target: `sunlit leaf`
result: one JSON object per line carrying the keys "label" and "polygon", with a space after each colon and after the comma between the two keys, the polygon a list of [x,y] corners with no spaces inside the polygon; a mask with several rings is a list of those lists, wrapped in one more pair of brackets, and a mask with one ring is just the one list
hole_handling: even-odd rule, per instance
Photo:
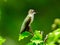
{"label": "sunlit leaf", "polygon": [[31,34],[28,32],[24,32],[21,34],[19,34],[19,42],[21,39],[25,39],[24,38],[29,36]]}
{"label": "sunlit leaf", "polygon": [[59,43],[60,41],[59,42],[60,34],[60,28],[55,30],[54,31],[49,33],[48,35],[47,42],[48,45],[56,45],[54,43],[58,41]]}
{"label": "sunlit leaf", "polygon": [[37,44],[31,42],[26,45],[35,45]]}
{"label": "sunlit leaf", "polygon": [[56,42],[60,43],[60,39]]}
{"label": "sunlit leaf", "polygon": [[54,42],[49,42],[51,43],[47,43],[46,45],[55,45]]}
{"label": "sunlit leaf", "polygon": [[0,36],[0,45],[1,45],[7,40],[5,39]]}
{"label": "sunlit leaf", "polygon": [[37,29],[34,33],[34,35],[31,40],[31,41],[35,43],[39,43],[44,42],[42,40],[42,36],[40,32],[41,31],[37,31]]}

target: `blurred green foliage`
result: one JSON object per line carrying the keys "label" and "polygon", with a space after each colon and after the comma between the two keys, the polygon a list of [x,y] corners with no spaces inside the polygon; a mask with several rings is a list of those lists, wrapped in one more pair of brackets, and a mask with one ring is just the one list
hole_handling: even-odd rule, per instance
{"label": "blurred green foliage", "polygon": [[[37,45],[40,44],[43,45],[43,40],[42,39],[43,39],[42,34],[40,34],[42,32],[35,30],[34,35],[32,35],[33,37],[30,39],[30,43],[28,43],[27,45],[36,45],[37,44]],[[22,34],[23,34],[28,37],[29,35],[28,33],[25,32],[20,35],[19,37],[22,36],[21,38],[19,38],[20,42],[22,39],[21,38],[24,36]],[[26,33],[26,34],[25,33]],[[25,38],[25,37],[24,37]],[[21,39],[21,40],[20,39]]]}
{"label": "blurred green foliage", "polygon": [[[30,43],[28,43],[27,45],[60,45],[60,28],[59,28],[53,31],[53,32],[51,32],[49,34],[47,34],[47,37],[45,37],[45,39],[43,40],[43,35],[41,34],[41,31],[37,31],[36,29],[32,38],[30,39]],[[19,37],[22,36],[21,38],[19,38],[19,41],[20,41],[26,37],[22,38],[23,37],[23,35],[20,35]],[[21,33],[24,34],[27,37],[30,35],[28,33],[25,32],[25,33]],[[25,33],[26,33],[26,34]],[[21,40],[20,39],[21,39]]]}
{"label": "blurred green foliage", "polygon": [[60,28],[54,31],[49,33],[48,35],[47,42],[46,41],[47,45],[59,45],[54,43],[56,43],[56,42],[60,44],[60,42],[57,41],[60,40]]}
{"label": "blurred green foliage", "polygon": [[[25,18],[29,9],[33,8],[33,9],[35,9],[38,13],[35,15],[35,18],[33,24],[32,24],[32,28],[34,32],[37,29],[37,30],[43,30],[45,33],[44,35],[45,35],[53,30],[51,30],[51,25],[53,23],[53,21],[55,18],[60,18],[60,0],[0,0],[0,33],[5,38],[10,41],[7,41],[7,43],[12,42],[11,40],[13,40],[13,42],[18,43],[17,45],[25,45],[26,43],[31,42],[29,40],[31,38],[31,36],[28,37],[27,39],[23,40],[22,41],[18,42],[18,38],[19,38],[19,31],[20,31],[20,27],[21,27],[21,25],[25,17]],[[14,45],[14,44],[10,43],[11,45]],[[12,39],[10,40],[10,39]],[[22,44],[22,43],[24,43]],[[9,44],[8,45],[9,45]]]}
{"label": "blurred green foliage", "polygon": [[4,38],[0,36],[0,45],[1,45],[7,40],[5,39]]}

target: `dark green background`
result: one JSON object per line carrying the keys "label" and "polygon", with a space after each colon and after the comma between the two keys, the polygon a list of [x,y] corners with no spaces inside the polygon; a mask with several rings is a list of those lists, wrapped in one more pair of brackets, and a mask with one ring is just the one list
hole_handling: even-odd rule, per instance
{"label": "dark green background", "polygon": [[[51,26],[52,25],[55,18],[60,18],[60,1],[59,0],[0,0],[0,35],[2,35],[3,37],[7,38],[7,42],[6,43],[8,43],[8,44],[5,44],[5,45],[9,45],[9,43],[10,43],[10,45],[24,45],[29,42],[29,38],[31,38],[30,36],[29,38],[26,39],[19,42],[18,42],[19,31],[20,31],[20,28],[23,21],[27,14],[27,13],[29,9],[35,9],[37,13],[38,12],[35,16],[34,22],[32,23],[32,28],[33,30],[41,30],[41,31],[44,31],[45,34],[49,33],[50,31],[53,31],[51,30]],[[15,43],[18,43],[18,44],[12,44],[12,43],[10,43],[11,41],[10,39],[12,39]],[[9,41],[10,41],[10,42]]]}

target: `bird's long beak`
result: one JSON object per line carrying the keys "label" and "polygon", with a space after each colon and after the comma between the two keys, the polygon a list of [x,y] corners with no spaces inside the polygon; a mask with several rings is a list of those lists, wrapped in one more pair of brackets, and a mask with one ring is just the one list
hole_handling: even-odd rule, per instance
{"label": "bird's long beak", "polygon": [[34,14],[36,14],[36,11],[34,9]]}
{"label": "bird's long beak", "polygon": [[38,11],[34,10],[34,13],[36,14],[40,13]]}

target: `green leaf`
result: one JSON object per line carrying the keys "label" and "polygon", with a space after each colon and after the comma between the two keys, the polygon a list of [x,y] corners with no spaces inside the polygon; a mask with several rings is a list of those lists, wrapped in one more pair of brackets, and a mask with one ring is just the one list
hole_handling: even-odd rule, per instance
{"label": "green leaf", "polygon": [[60,39],[56,42],[60,43]]}
{"label": "green leaf", "polygon": [[49,33],[48,36],[46,43],[49,45],[56,45],[54,44],[56,41],[60,42],[59,40],[60,36],[60,28],[55,30],[54,31]]}
{"label": "green leaf", "polygon": [[35,45],[37,44],[31,42],[26,45]]}
{"label": "green leaf", "polygon": [[1,45],[7,40],[5,39],[0,36],[0,45]]}
{"label": "green leaf", "polygon": [[30,33],[26,31],[21,34],[19,34],[19,42],[21,39],[25,39],[24,38],[29,36],[30,34]]}
{"label": "green leaf", "polygon": [[42,39],[42,35],[39,33],[41,32],[36,30],[34,33],[34,35],[31,40],[33,43],[39,43],[43,42]]}
{"label": "green leaf", "polygon": [[54,42],[49,42],[51,43],[47,43],[46,45],[55,45]]}

